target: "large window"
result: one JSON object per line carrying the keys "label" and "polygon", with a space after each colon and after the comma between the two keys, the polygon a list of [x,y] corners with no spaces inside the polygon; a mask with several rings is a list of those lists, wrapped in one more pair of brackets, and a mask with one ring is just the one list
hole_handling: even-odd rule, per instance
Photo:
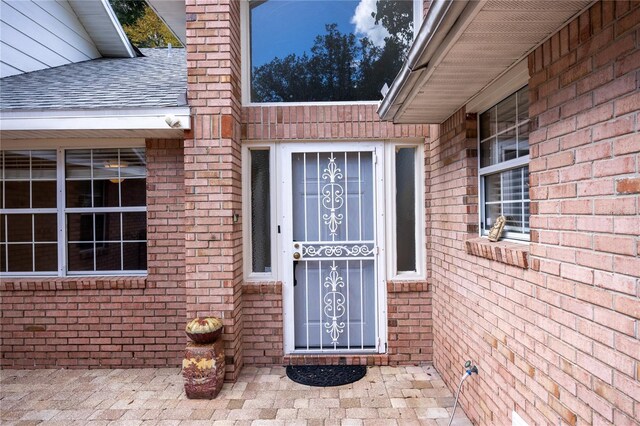
{"label": "large window", "polygon": [[505,236],[509,238],[528,239],[529,231],[529,137],[530,125],[528,113],[529,101],[528,87],[526,86],[480,115],[479,131],[480,147],[480,171],[481,229],[483,234],[487,234],[499,216],[503,215],[506,219]]}
{"label": "large window", "polygon": [[142,273],[146,272],[146,165],[144,148],[116,148],[112,149],[0,150],[2,170],[0,188],[0,273],[15,275],[57,275]]}
{"label": "large window", "polygon": [[295,102],[380,100],[382,96],[380,92],[385,84],[390,85],[403,64],[413,38],[414,26],[414,0],[351,0],[331,1],[309,0],[249,0],[248,5],[248,40],[245,44],[249,52],[250,69],[248,73],[251,102]]}

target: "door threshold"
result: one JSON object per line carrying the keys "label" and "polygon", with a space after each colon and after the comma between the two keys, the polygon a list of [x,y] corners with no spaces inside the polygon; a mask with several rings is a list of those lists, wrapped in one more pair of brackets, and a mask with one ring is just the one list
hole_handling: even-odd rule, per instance
{"label": "door threshold", "polygon": [[310,354],[288,354],[283,357],[283,365],[356,365],[379,366],[385,366],[389,365],[389,355],[385,353],[337,354]]}

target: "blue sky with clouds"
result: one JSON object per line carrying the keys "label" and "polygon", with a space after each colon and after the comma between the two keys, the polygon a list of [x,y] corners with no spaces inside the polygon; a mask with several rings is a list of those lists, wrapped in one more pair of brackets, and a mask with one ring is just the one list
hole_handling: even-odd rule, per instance
{"label": "blue sky with clouds", "polygon": [[378,44],[382,43],[386,32],[381,25],[375,25],[370,13],[375,10],[375,0],[270,0],[264,3],[260,2],[252,8],[251,17],[252,34],[251,32],[252,66],[259,66],[270,61],[276,56],[282,58],[291,53],[301,54],[305,51],[310,51],[316,36],[325,33],[325,24],[336,23],[340,31],[344,33],[355,33],[359,36],[367,35],[371,39]]}

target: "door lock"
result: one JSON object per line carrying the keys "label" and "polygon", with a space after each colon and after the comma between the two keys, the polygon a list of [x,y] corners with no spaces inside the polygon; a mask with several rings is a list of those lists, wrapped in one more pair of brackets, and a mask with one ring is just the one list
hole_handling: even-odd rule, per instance
{"label": "door lock", "polygon": [[300,259],[301,256],[299,252],[294,252],[293,254],[293,258],[297,260]]}

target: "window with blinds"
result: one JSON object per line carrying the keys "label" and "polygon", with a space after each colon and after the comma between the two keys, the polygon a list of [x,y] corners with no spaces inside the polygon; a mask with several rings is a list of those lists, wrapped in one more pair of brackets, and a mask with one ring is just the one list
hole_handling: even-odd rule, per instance
{"label": "window with blinds", "polygon": [[525,240],[529,239],[529,142],[530,123],[528,114],[529,104],[529,87],[525,86],[480,115],[479,126],[480,177],[481,223],[481,232],[486,235],[501,214],[507,219],[504,237]]}

